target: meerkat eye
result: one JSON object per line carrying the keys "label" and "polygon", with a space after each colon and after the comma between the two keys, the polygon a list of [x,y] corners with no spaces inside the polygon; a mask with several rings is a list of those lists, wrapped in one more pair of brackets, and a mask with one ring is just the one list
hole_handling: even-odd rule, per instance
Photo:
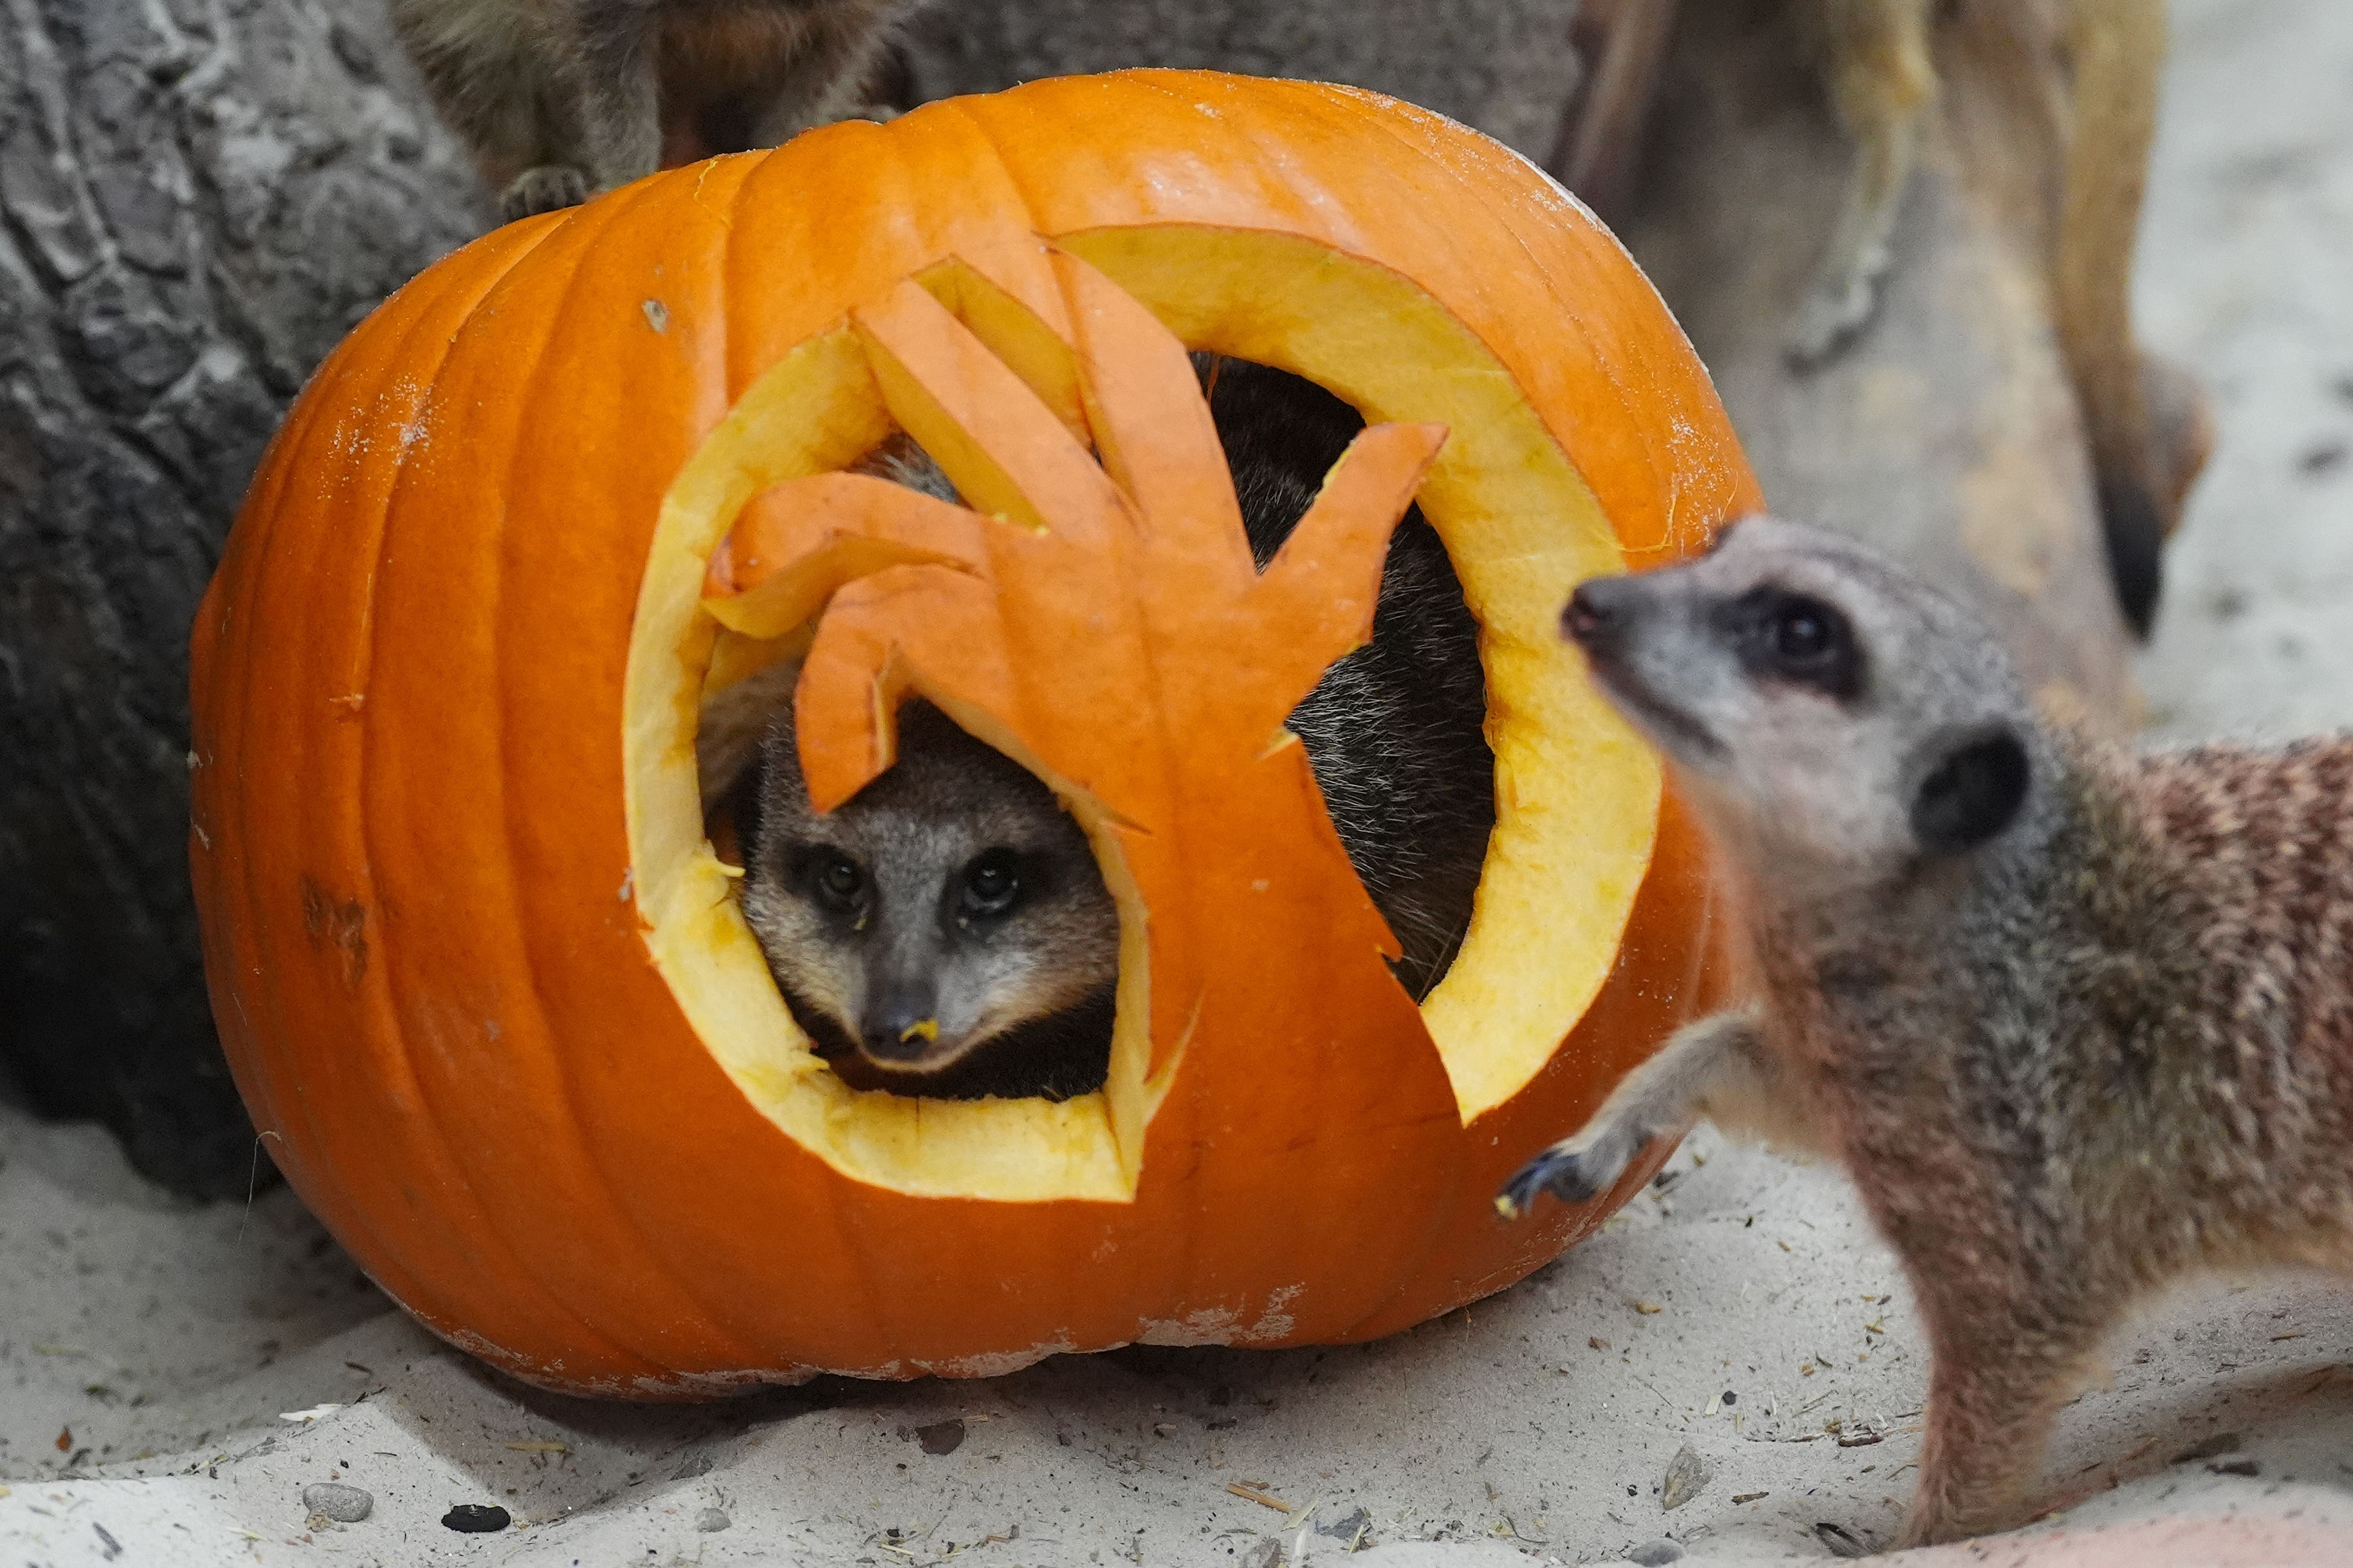
{"label": "meerkat eye", "polygon": [[867,880],[862,870],[855,862],[836,854],[818,864],[812,880],[818,900],[835,910],[847,911],[855,907]]}
{"label": "meerkat eye", "polygon": [[1793,666],[1818,659],[1831,647],[1832,634],[1828,620],[1810,606],[1796,604],[1782,610],[1772,624],[1776,657]]}
{"label": "meerkat eye", "polygon": [[1740,600],[1740,639],[1743,660],[1752,672],[1811,687],[1837,698],[1853,698],[1862,688],[1862,661],[1850,622],[1840,610],[1816,598],[1777,589],[1755,589]]}
{"label": "meerkat eye", "polygon": [[1019,877],[1010,857],[1001,852],[993,851],[976,859],[966,869],[959,900],[965,912],[975,915],[990,916],[1007,913],[1018,902],[1022,889]]}

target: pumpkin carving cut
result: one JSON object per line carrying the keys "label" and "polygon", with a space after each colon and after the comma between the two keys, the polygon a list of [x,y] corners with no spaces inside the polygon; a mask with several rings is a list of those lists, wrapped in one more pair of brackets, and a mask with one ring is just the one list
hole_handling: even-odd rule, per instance
{"label": "pumpkin carving cut", "polygon": [[[1296,1344],[1388,1332],[1510,1282],[1599,1220],[1607,1205],[1507,1230],[1486,1209],[1499,1180],[1707,998],[1706,878],[1651,760],[1591,696],[1553,623],[1570,585],[1640,553],[1683,552],[1755,496],[1702,373],[1623,255],[1535,173],[1467,132],[1362,93],[1172,72],[1026,88],[670,174],[473,246],[396,297],[323,370],[266,462],[199,624],[196,868],[217,1009],[241,1085],[299,1188],[376,1278],[431,1326],[522,1375],[561,1387],[669,1396],[818,1371],[981,1373],[1132,1340]],[[1123,914],[1120,1018],[1105,1090],[1070,1101],[941,1102],[849,1089],[811,1053],[784,1008],[705,835],[694,743],[706,698],[765,661],[800,653],[803,766],[822,806],[888,765],[895,703],[918,693],[1046,779],[1082,816]],[[1350,868],[1284,714],[1367,626],[1388,529],[1418,493],[1482,626],[1499,787],[1497,833],[1461,955],[1420,1009],[1386,972],[1391,938]],[[1372,421],[1273,563],[1253,567],[1187,350],[1272,363],[1331,388]],[[899,429],[939,458],[968,504],[957,508],[841,470]],[[892,196],[818,233],[809,210],[849,172]],[[1078,153],[1058,127],[1117,118],[1119,135]],[[1447,209],[1445,228],[1397,205],[1405,184]]]}

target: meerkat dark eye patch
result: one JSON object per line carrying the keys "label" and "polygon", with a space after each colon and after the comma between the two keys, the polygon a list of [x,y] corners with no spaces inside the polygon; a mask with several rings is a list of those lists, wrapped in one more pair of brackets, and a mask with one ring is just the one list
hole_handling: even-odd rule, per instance
{"label": "meerkat dark eye patch", "polygon": [[2025,748],[2016,734],[2003,731],[1967,741],[1946,754],[1923,781],[1911,810],[1911,826],[1924,847],[1935,854],[1958,854],[1976,848],[2000,834],[2015,820],[2024,802],[2031,773]]}
{"label": "meerkat dark eye patch", "polygon": [[1746,592],[1729,605],[1729,629],[1743,666],[1752,677],[1805,686],[1844,701],[1860,696],[1863,683],[1863,659],[1850,621],[1841,610],[1817,598],[1774,586],[1763,586]]}

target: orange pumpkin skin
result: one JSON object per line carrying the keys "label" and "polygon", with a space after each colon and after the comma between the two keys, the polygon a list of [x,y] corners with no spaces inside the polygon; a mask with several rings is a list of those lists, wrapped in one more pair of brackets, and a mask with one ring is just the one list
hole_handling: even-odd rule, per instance
{"label": "orange pumpkin skin", "polygon": [[757,1110],[698,1037],[650,954],[632,864],[623,759],[625,679],[657,515],[683,468],[751,385],[795,348],[953,256],[1023,255],[1021,242],[1185,226],[1293,237],[1409,279],[1505,369],[1634,561],[1671,559],[1759,499],[1704,373],[1662,304],[1609,236],[1523,161],[1461,127],[1354,89],[1161,71],[1050,81],[661,174],[589,205],[493,233],[425,273],[364,322],[319,372],[268,453],[200,613],[194,636],[195,815],[190,843],[216,1015],[238,1084],[288,1178],[373,1277],[436,1331],[508,1371],[553,1388],[640,1397],[691,1396],[826,1370],[873,1376],[997,1372],[1056,1352],[1141,1341],[1263,1345],[1345,1341],[1388,1333],[1503,1288],[1590,1231],[1649,1167],[1609,1199],[1513,1226],[1491,1207],[1502,1180],[1533,1150],[1580,1123],[1621,1074],[1715,996],[1708,879],[1694,831],[1671,802],[1600,992],[1544,1068],[1468,1125],[1411,1005],[1392,986],[1331,987],[1359,889],[1332,889],[1326,851],[1193,827],[1156,850],[1207,886],[1256,872],[1335,920],[1332,938],[1293,920],[1251,934],[1284,945],[1265,963],[1218,940],[1207,904],[1182,919],[1208,931],[1189,959],[1154,952],[1155,1060],[1197,1019],[1146,1135],[1132,1198],[1034,1203],[899,1191],[846,1175]]}

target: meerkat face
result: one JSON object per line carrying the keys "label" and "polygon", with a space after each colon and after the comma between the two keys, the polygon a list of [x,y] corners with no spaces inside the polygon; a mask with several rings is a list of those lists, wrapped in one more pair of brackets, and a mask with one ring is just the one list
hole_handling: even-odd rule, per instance
{"label": "meerkat face", "polygon": [[1587,652],[1597,681],[1614,704],[1666,754],[1721,836],[1755,850],[1778,879],[1813,868],[1839,881],[1897,875],[1925,856],[1961,855],[1992,840],[2016,821],[2031,788],[2033,725],[2023,690],[1991,636],[1951,602],[1866,550],[1837,536],[1761,517],[1727,528],[1707,557],[1647,574],[1587,582],[1564,612],[1563,630]]}
{"label": "meerkat face", "polygon": [[810,807],[788,710],[765,737],[743,904],[781,989],[806,1026],[838,1032],[875,1067],[916,1078],[941,1070],[1016,1026],[1071,1008],[1116,976],[1119,919],[1083,832],[1041,781],[924,703],[912,703],[900,713],[898,761],[850,800],[822,816]]}

